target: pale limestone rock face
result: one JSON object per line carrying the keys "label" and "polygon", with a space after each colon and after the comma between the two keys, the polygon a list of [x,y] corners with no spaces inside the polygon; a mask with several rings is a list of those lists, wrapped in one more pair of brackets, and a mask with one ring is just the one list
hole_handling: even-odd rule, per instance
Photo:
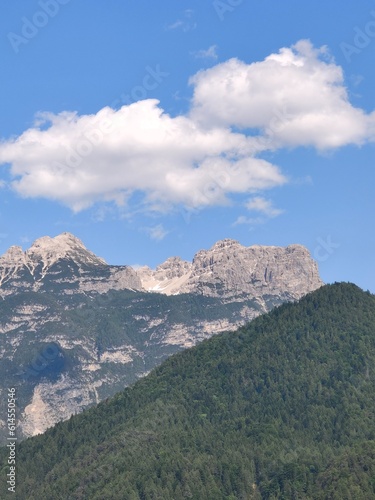
{"label": "pale limestone rock face", "polygon": [[89,263],[93,265],[106,265],[105,260],[98,257],[87,249],[82,242],[82,241],[70,233],[65,232],[53,238],[47,236],[37,239],[25,253],[26,259],[36,263],[43,262],[43,269],[47,269],[60,259],[73,259],[77,262]]}
{"label": "pale limestone rock face", "polygon": [[317,265],[311,257],[307,249],[300,245],[291,245],[286,247],[266,246],[255,245],[248,247],[243,246],[235,240],[226,239],[216,243],[210,250],[201,250],[194,257],[192,264],[177,258],[169,259],[154,270],[142,268],[137,271],[144,288],[151,291],[157,291],[171,295],[181,293],[196,293],[207,296],[231,299],[250,295],[255,298],[260,298],[265,295],[278,295],[282,298],[298,299],[307,293],[318,288],[323,284],[319,276]]}
{"label": "pale limestone rock face", "polygon": [[[286,247],[264,246],[257,245],[246,247],[234,240],[226,239],[216,242],[211,249],[197,251],[192,263],[185,261],[178,257],[170,257],[154,270],[146,266],[140,268],[136,271],[128,266],[109,266],[105,261],[86,249],[82,242],[71,233],[64,233],[53,238],[47,236],[39,239],[24,253],[20,247],[12,246],[0,259],[0,294],[4,296],[24,287],[34,290],[43,290],[44,283],[52,278],[57,282],[70,284],[70,293],[76,291],[105,293],[112,289],[117,290],[127,289],[152,291],[172,295],[183,293],[192,293],[227,299],[250,295],[256,298],[265,295],[279,295],[283,298],[297,299],[322,285],[316,264],[312,259],[307,249],[300,245],[291,245]],[[69,275],[59,276],[58,267],[62,260],[72,262]]]}
{"label": "pale limestone rock face", "polygon": [[170,257],[161,265],[157,266],[156,270],[152,270],[147,266],[142,267],[137,270],[137,274],[141,281],[143,288],[148,291],[160,292],[169,295],[178,293],[178,289],[184,285],[190,276],[192,265],[190,262],[185,261],[178,257]]}
{"label": "pale limestone rock face", "polygon": [[2,261],[4,265],[13,266],[21,265],[24,264],[25,260],[25,256],[23,251],[21,247],[19,246],[11,246],[7,251],[1,258]]}
{"label": "pale limestone rock face", "polygon": [[7,251],[0,259],[0,288],[2,284],[7,278],[17,273],[18,270],[26,266],[26,257],[21,247],[17,246],[11,246]]}
{"label": "pale limestone rock face", "polygon": [[180,257],[170,257],[161,265],[157,266],[156,271],[156,277],[165,277],[168,279],[176,278],[180,278],[191,270],[192,266],[190,262],[182,260]]}
{"label": "pale limestone rock face", "polygon": [[56,383],[42,382],[35,387],[30,403],[27,405],[19,418],[19,426],[25,436],[33,436],[42,433],[59,421],[68,419],[73,414],[79,412],[94,402],[99,403],[97,388],[101,386],[101,382],[85,385],[70,377],[64,376]]}
{"label": "pale limestone rock face", "polygon": [[[138,290],[142,289],[141,281],[134,270],[129,266],[109,266],[103,258],[98,257],[84,246],[81,240],[69,233],[63,233],[53,238],[47,236],[37,239],[25,253],[21,247],[13,246],[0,258],[0,296],[5,296],[16,292],[20,289],[26,288],[33,291],[46,290],[54,292],[53,285],[67,285],[65,293],[96,291],[100,293],[105,293],[112,289],[116,290],[131,289]],[[63,290],[64,286],[59,286],[59,290]]]}

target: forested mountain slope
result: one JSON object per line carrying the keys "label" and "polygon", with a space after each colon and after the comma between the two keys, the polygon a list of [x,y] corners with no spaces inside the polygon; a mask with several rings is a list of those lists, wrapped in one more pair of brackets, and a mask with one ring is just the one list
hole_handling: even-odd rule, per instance
{"label": "forested mountain slope", "polygon": [[[375,499],[375,297],[351,284],[326,285],[301,299],[298,303],[286,304],[258,318],[236,332],[221,334],[170,358],[146,377],[112,398],[52,428],[44,434],[22,442],[17,450],[17,499],[130,499],[273,499]],[[3,464],[8,451],[2,450]]]}
{"label": "forested mountain slope", "polygon": [[176,257],[169,258],[154,271],[149,268],[134,269],[126,265],[110,265],[92,252],[74,234],[64,233],[52,238],[48,236],[37,239],[26,251],[14,245],[0,258],[0,395],[0,445],[6,442],[7,431],[5,421],[7,387],[17,388],[18,416],[18,439],[35,435],[114,394],[148,373],[170,355],[223,331],[235,330],[257,316],[287,301],[293,301],[322,286],[317,265],[302,245],[282,247],[254,245],[248,248],[233,240],[227,239],[217,242],[211,249],[198,251],[191,263]]}

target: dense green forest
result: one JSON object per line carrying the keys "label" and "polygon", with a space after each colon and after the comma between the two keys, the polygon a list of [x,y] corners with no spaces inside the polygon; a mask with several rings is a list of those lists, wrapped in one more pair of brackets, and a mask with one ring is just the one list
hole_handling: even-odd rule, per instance
{"label": "dense green forest", "polygon": [[[54,500],[82,499],[161,500],[197,499],[201,500],[270,499],[343,499],[367,500],[375,497],[375,297],[351,284],[326,285],[305,297],[299,303],[282,305],[234,333],[221,334],[170,358],[146,377],[117,395],[53,428],[42,435],[19,443],[17,450],[17,499]],[[7,450],[1,449],[1,487],[5,486]],[[8,498],[4,489],[1,498]]]}

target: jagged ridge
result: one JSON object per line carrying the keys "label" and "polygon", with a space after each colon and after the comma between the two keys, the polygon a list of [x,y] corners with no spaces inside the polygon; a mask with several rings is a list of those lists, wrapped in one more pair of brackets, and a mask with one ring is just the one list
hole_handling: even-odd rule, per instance
{"label": "jagged ridge", "polygon": [[137,270],[143,286],[146,290],[164,293],[171,295],[182,293],[199,293],[206,296],[219,297],[232,300],[247,295],[257,297],[270,295],[283,297],[291,299],[298,299],[305,294],[318,288],[323,284],[319,276],[317,265],[312,259],[307,249],[301,245],[291,245],[284,247],[254,245],[247,248],[231,238],[216,242],[211,249],[199,251],[194,257],[192,263],[182,260],[178,257],[170,258],[153,271],[148,267],[143,267]]}
{"label": "jagged ridge", "polygon": [[69,291],[76,290],[85,292],[90,291],[106,292],[110,289],[141,289],[142,285],[134,270],[129,266],[110,266],[105,261],[86,248],[80,239],[70,233],[66,232],[53,238],[45,236],[36,240],[25,253],[20,246],[12,246],[0,259],[0,292],[2,296],[14,293],[25,287],[34,290],[45,290],[57,293],[67,287]]}

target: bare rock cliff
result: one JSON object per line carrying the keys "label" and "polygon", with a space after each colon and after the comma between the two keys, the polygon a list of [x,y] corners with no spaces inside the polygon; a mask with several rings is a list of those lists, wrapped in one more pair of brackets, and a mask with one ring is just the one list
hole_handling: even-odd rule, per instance
{"label": "bare rock cliff", "polygon": [[191,293],[200,294],[211,297],[218,297],[230,300],[247,296],[260,297],[270,295],[277,295],[284,299],[298,299],[307,293],[316,289],[322,285],[317,266],[306,248],[300,245],[291,245],[286,247],[266,246],[257,245],[246,247],[231,239],[225,239],[217,242],[210,250],[201,250],[195,255],[192,264],[175,257],[170,258],[153,271],[149,268],[140,268],[137,272],[145,289],[173,295],[183,293]]}

